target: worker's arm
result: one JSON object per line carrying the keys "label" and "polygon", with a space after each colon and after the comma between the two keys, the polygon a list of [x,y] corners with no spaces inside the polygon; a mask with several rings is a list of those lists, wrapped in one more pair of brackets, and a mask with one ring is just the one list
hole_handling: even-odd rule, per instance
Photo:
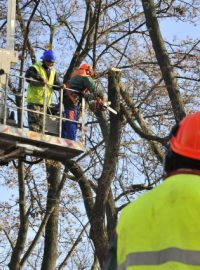
{"label": "worker's arm", "polygon": [[100,90],[98,88],[96,84],[92,78],[90,77],[84,77],[84,85],[85,89],[89,90],[85,93],[85,97],[87,101],[95,100],[95,99],[99,98],[103,99],[103,92]]}
{"label": "worker's arm", "polygon": [[[38,85],[42,85],[44,84],[44,80],[38,73],[36,69],[32,66],[26,71],[25,75],[27,82],[29,82],[31,84]],[[34,82],[30,80],[28,80],[29,78],[35,80],[39,82]]]}

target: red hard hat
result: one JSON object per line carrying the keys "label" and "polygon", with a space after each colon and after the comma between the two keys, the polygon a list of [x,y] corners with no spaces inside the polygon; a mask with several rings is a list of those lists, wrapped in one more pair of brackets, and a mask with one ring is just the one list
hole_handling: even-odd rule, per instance
{"label": "red hard hat", "polygon": [[79,68],[79,69],[83,69],[86,70],[87,75],[89,75],[93,77],[94,75],[94,71],[91,65],[84,63],[86,64],[81,64]]}
{"label": "red hard hat", "polygon": [[171,138],[169,142],[170,146],[171,149],[176,153],[186,157],[198,160],[200,160],[200,112],[196,112],[185,117],[179,124],[178,129],[175,135]]}

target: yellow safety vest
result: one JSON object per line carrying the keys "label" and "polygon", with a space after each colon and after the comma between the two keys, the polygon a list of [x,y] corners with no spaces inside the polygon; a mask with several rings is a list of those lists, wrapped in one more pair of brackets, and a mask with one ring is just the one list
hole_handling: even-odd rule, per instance
{"label": "yellow safety vest", "polygon": [[129,205],[122,211],[117,228],[117,256],[118,270],[200,270],[200,176],[192,174],[177,174],[168,178],[159,186],[143,195],[134,202]]}
{"label": "yellow safety vest", "polygon": [[[30,83],[28,87],[27,100],[28,103],[34,104],[38,104],[43,105],[44,103],[44,90],[45,88],[41,86],[37,86],[33,84]],[[55,77],[56,72],[54,68],[52,67],[50,71],[50,75],[48,80],[47,75],[44,68],[42,66],[42,62],[39,62],[33,65],[33,66],[37,71],[40,76],[48,81],[48,84],[53,85]],[[49,105],[52,103],[52,97],[53,91],[52,87],[48,86],[46,86],[46,104]]]}

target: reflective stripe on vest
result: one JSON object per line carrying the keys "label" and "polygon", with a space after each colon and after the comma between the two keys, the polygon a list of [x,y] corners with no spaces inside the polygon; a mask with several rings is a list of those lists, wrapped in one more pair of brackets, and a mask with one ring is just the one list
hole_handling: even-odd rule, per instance
{"label": "reflective stripe on vest", "polygon": [[118,270],[125,270],[129,267],[133,266],[152,265],[159,265],[171,261],[183,263],[189,265],[200,265],[200,251],[195,251],[179,249],[179,248],[172,247],[164,250],[158,251],[147,252],[143,252],[133,253],[128,255],[125,262],[122,264],[118,266]]}
{"label": "reflective stripe on vest", "polygon": [[[44,91],[43,86],[37,86],[33,84],[30,83],[28,89],[27,97],[27,101],[28,103],[44,105]],[[56,73],[55,69],[52,67],[50,71],[50,75],[48,80],[45,69],[42,66],[42,62],[39,62],[32,66],[37,70],[37,71],[39,75],[43,78],[47,80],[50,85],[53,85],[55,77],[55,73]],[[48,86],[46,87],[46,91],[47,105],[50,105],[52,102],[52,94],[53,92],[52,87]]]}

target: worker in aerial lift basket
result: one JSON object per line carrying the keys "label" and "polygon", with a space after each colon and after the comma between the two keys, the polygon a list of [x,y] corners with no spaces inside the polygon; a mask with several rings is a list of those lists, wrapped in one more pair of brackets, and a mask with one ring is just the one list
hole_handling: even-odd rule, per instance
{"label": "worker in aerial lift basket", "polygon": [[[64,79],[64,84],[70,89],[76,90],[80,92],[80,95],[74,92],[70,91],[64,91],[63,102],[65,111],[65,115],[67,119],[78,121],[78,115],[79,107],[81,99],[81,95],[85,95],[86,101],[96,100],[97,109],[104,110],[104,108],[102,104],[103,100],[103,95],[102,91],[98,90],[97,86],[94,80],[94,76],[95,76],[93,68],[88,64],[81,64],[80,67],[75,69],[71,76],[70,80],[66,82]],[[66,121],[63,122],[62,133],[62,137],[72,140],[76,139],[77,128],[77,124],[74,122]]]}
{"label": "worker in aerial lift basket", "polygon": [[172,269],[181,270],[185,269],[189,270],[200,269],[200,167],[200,111],[187,116],[176,126],[172,130],[169,137],[168,147],[165,158],[164,167],[166,174],[165,180],[162,184],[142,195],[123,209],[118,222],[115,236],[108,253],[108,258],[106,270],[124,270],[128,269],[133,270],[165,270]]}
{"label": "worker in aerial lift basket", "polygon": [[[25,76],[29,83],[27,97],[27,104],[28,109],[43,112],[44,98],[44,85],[46,88],[46,94],[47,106],[51,106],[52,100],[53,90],[58,90],[63,86],[58,79],[57,73],[54,67],[55,57],[55,53],[51,50],[46,50],[41,57],[42,61],[38,62],[29,68],[26,72]],[[29,129],[36,132],[41,132],[43,125],[43,115],[38,113],[28,112]],[[31,81],[32,78],[35,81]],[[53,87],[51,85],[57,85]]]}

